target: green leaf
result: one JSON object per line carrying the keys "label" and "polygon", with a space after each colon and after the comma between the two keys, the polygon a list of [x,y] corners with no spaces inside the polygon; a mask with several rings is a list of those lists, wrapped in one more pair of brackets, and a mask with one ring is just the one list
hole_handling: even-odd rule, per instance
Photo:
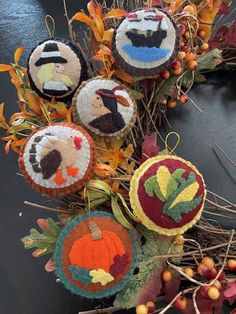
{"label": "green leaf", "polygon": [[139,222],[139,221],[136,216],[132,213],[125,200],[121,194],[120,193],[116,193],[116,194],[121,202],[125,210],[125,211],[131,219],[137,222]]}
{"label": "green leaf", "polygon": [[193,75],[192,71],[188,70],[189,71],[186,71],[182,78],[182,85],[186,88],[190,88],[190,87],[192,84],[192,80],[193,78],[195,83],[200,83],[206,81],[206,79],[204,75],[198,72],[195,72],[194,74],[194,78]]}
{"label": "green leaf", "polygon": [[27,249],[36,248],[34,247],[39,248],[33,252],[33,256],[36,257],[42,256],[47,254],[53,252],[58,237],[61,231],[61,228],[53,221],[54,220],[50,218],[48,219],[42,219],[38,220],[38,224],[41,226],[42,232],[42,233],[38,232],[35,228],[30,230],[30,235],[27,236],[22,239],[22,243],[23,243],[25,248]]}
{"label": "green leaf", "polygon": [[124,215],[118,203],[118,201],[117,197],[112,197],[111,202],[111,203],[113,214],[118,222],[125,227],[131,230],[132,226]]}
{"label": "green leaf", "polygon": [[129,88],[128,89],[129,93],[133,96],[135,100],[140,100],[144,98],[144,95],[140,92],[139,92],[136,90]]}
{"label": "green leaf", "polygon": [[159,199],[164,202],[165,200],[165,198],[161,192],[159,186],[157,182],[157,178],[158,177],[154,176],[145,181],[144,185],[146,193],[149,195],[147,196],[153,197],[155,193]]}
{"label": "green leaf", "polygon": [[[220,58],[222,61],[222,52],[221,50],[216,48],[199,56],[197,60],[198,64],[198,66],[197,70],[199,71],[204,70],[208,70],[213,69],[220,63],[219,60]],[[217,62],[215,62],[216,60],[214,59],[217,59]]]}
{"label": "green leaf", "polygon": [[164,82],[159,88],[157,88],[154,98],[154,102],[158,102],[162,100],[163,96],[166,96],[175,97],[177,94],[176,82],[178,78],[178,76],[171,76],[170,78],[165,81]]}
{"label": "green leaf", "polygon": [[179,185],[179,183],[177,179],[179,179],[185,171],[184,169],[178,168],[180,169],[176,169],[172,174],[169,180],[167,191],[167,200],[173,192],[175,192]]}
{"label": "green leaf", "polygon": [[83,268],[80,268],[74,265],[71,265],[70,268],[71,273],[74,280],[77,280],[81,282],[85,285],[89,285],[87,284],[91,283],[92,278],[89,273],[87,269]]}

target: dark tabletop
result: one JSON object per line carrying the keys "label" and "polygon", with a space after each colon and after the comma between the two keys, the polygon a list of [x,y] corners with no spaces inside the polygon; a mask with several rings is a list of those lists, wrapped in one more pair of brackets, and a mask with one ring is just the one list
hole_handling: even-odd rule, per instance
{"label": "dark tabletop", "polygon": [[[54,274],[49,274],[44,271],[44,265],[48,258],[33,258],[30,251],[24,250],[20,240],[23,236],[27,235],[31,227],[36,227],[36,219],[41,218],[46,218],[51,215],[41,210],[29,208],[22,205],[25,200],[36,202],[41,200],[40,195],[31,189],[16,172],[18,172],[17,157],[13,152],[6,156],[0,143],[0,250],[0,314],[75,314],[79,311],[93,309],[97,303],[74,296],[56,281]],[[172,111],[169,116],[171,125],[181,136],[181,141],[176,152],[180,156],[194,163],[204,175],[208,189],[221,195],[236,204],[236,170],[220,152],[214,153],[213,148],[217,143],[235,162],[236,158],[236,79],[235,72],[217,72],[209,76],[209,80],[206,84],[195,86],[190,97],[202,108],[203,113],[199,112],[190,102]],[[15,1],[1,0],[0,37],[0,63],[8,63],[12,61],[15,48],[23,44],[26,50],[22,59],[24,64],[31,49],[39,42],[48,37],[44,22],[44,15],[49,14],[55,18],[56,26],[56,37],[67,37],[67,30],[63,10],[62,1],[38,0],[19,0]],[[16,93],[10,82],[7,74],[1,72],[0,79],[0,101],[5,103],[5,110],[8,116],[17,109]],[[88,1],[68,0],[69,13],[70,17],[81,8],[81,4]],[[235,220],[229,219],[220,222],[230,228],[236,227]],[[229,309],[224,311],[229,314]]]}

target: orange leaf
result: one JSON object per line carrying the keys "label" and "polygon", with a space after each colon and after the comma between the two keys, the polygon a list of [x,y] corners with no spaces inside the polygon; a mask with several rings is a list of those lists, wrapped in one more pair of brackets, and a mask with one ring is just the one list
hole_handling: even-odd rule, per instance
{"label": "orange leaf", "polygon": [[88,25],[89,26],[91,26],[92,22],[92,19],[84,13],[82,12],[77,12],[71,19],[69,22],[71,24],[74,20],[79,21]]}
{"label": "orange leaf", "polygon": [[94,36],[97,42],[101,42],[102,40],[102,35],[101,37],[100,33],[97,28],[96,24],[93,22],[92,22],[91,26],[93,33]]}
{"label": "orange leaf", "polygon": [[134,81],[134,77],[130,75],[122,70],[115,70],[115,71],[114,75],[120,79],[124,81],[132,84]]}
{"label": "orange leaf", "polygon": [[95,15],[94,17],[93,15],[93,20],[101,37],[102,39],[105,29],[104,24],[102,19],[101,16]]}
{"label": "orange leaf", "polygon": [[[168,3],[170,3],[170,5],[168,9],[169,13],[173,14],[173,12],[174,14],[176,10],[177,11],[180,7],[185,1],[186,0],[182,0],[172,1],[172,0]],[[167,2],[166,0],[164,1]]]}
{"label": "orange leaf", "polygon": [[120,9],[113,9],[111,10],[105,15],[104,19],[108,19],[115,18],[119,19],[120,18],[126,17],[128,13],[124,10]]}
{"label": "orange leaf", "polygon": [[10,153],[9,152],[12,140],[9,140],[5,146],[5,150],[4,148],[6,154]]}
{"label": "orange leaf", "polygon": [[4,64],[0,64],[0,72],[6,72],[11,70],[14,68],[10,65]]}
{"label": "orange leaf", "polygon": [[67,111],[68,111],[65,104],[62,102],[57,102],[54,104],[50,103],[50,106],[56,110],[56,111],[61,117],[66,119],[67,115]]}
{"label": "orange leaf", "polygon": [[110,28],[112,29],[106,30],[103,34],[103,36],[102,41],[105,42],[109,42],[111,45],[112,41],[114,32],[114,29]]}
{"label": "orange leaf", "polygon": [[66,120],[68,123],[72,123],[72,108],[69,108],[67,111],[67,115]]}
{"label": "orange leaf", "polygon": [[12,115],[9,122],[12,123],[16,120],[21,119],[29,118],[30,117],[34,117],[35,115],[35,114],[28,112],[19,112],[21,113],[16,113]]}
{"label": "orange leaf", "polygon": [[12,68],[9,72],[9,73],[11,77],[11,81],[17,89],[21,87],[22,83],[21,80]]}
{"label": "orange leaf", "polygon": [[29,90],[27,90],[25,94],[26,95],[27,103],[31,109],[37,113],[39,115],[41,115],[42,114],[39,103],[39,99],[37,95],[33,93]]}
{"label": "orange leaf", "polygon": [[96,3],[92,0],[88,2],[90,3],[87,4],[87,8],[91,16],[96,15],[97,14],[96,9]]}
{"label": "orange leaf", "polygon": [[18,64],[19,60],[21,57],[24,51],[24,47],[22,46],[18,48],[15,50],[14,56],[14,60],[15,64]]}
{"label": "orange leaf", "polygon": [[117,95],[116,98],[117,101],[121,104],[126,107],[129,107],[130,105],[127,99],[124,97],[120,95]]}
{"label": "orange leaf", "polygon": [[102,163],[98,163],[96,164],[95,173],[96,175],[104,177],[108,177],[115,174],[115,170],[111,167],[108,165]]}

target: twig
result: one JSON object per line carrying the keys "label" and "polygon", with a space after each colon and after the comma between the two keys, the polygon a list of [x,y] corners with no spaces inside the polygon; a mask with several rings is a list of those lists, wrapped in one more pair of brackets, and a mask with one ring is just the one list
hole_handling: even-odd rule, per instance
{"label": "twig", "polygon": [[194,290],[192,298],[193,298],[193,303],[195,311],[196,314],[200,314],[200,312],[197,305],[196,298],[197,292],[199,291],[200,287],[201,286],[198,287]]}
{"label": "twig", "polygon": [[106,308],[98,309],[86,311],[79,312],[78,314],[90,314],[105,313],[112,313],[116,311],[123,309],[119,307],[108,307]]}
{"label": "twig", "polygon": [[49,211],[65,214],[71,215],[72,213],[66,210],[58,209],[53,208],[37,204],[26,201],[25,200],[24,204],[35,208],[43,209]]}
{"label": "twig", "polygon": [[236,163],[228,156],[218,144],[214,145],[220,150],[223,155],[227,158],[234,167],[236,167]]}

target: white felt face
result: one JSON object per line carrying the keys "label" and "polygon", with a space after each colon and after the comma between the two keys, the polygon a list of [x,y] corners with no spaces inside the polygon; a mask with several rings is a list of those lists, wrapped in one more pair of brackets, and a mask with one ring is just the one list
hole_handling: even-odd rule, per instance
{"label": "white felt face", "polygon": [[132,120],[135,113],[135,105],[132,99],[129,95],[124,86],[112,80],[102,79],[95,79],[87,82],[83,88],[79,92],[76,96],[75,103],[77,113],[82,124],[88,129],[97,135],[110,137],[115,136],[127,128]]}
{"label": "white felt face", "polygon": [[82,133],[72,128],[58,125],[59,126],[50,126],[45,129],[39,131],[32,136],[26,145],[23,156],[26,171],[35,183],[45,188],[54,188],[54,189],[67,187],[81,180],[84,176],[89,165],[90,157],[90,146],[88,141]]}
{"label": "white felt face", "polygon": [[53,97],[62,98],[72,94],[77,87],[80,81],[81,75],[81,64],[79,58],[76,54],[71,48],[71,47],[59,41],[53,40],[48,40],[36,47],[29,59],[29,72],[32,80],[37,89],[43,94],[49,97]]}
{"label": "white felt face", "polygon": [[115,41],[115,45],[119,55],[130,66],[140,69],[147,69],[156,68],[169,60],[175,48],[176,42],[176,31],[172,22],[166,14],[154,8],[147,8],[130,13],[124,21],[120,25],[117,30]]}

